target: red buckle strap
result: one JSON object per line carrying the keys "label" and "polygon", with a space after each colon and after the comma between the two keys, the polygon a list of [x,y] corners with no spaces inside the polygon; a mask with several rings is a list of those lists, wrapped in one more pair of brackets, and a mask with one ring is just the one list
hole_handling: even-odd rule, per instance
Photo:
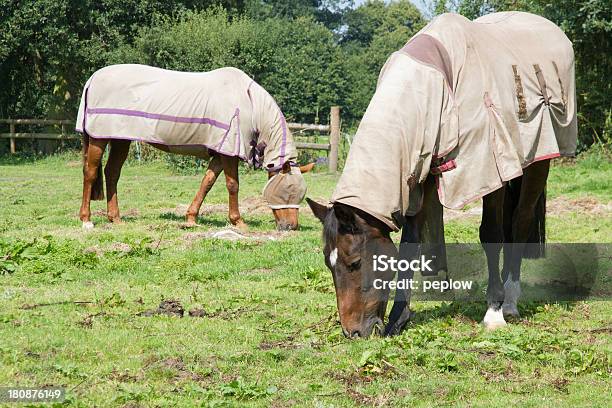
{"label": "red buckle strap", "polygon": [[431,167],[430,172],[434,175],[439,175],[444,172],[449,171],[455,168],[456,168],[456,163],[454,159],[452,159],[448,161],[441,164],[440,165]]}

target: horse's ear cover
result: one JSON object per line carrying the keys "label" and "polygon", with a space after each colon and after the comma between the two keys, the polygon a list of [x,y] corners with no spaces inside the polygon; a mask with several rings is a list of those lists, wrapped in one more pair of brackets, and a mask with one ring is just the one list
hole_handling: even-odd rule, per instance
{"label": "horse's ear cover", "polygon": [[293,208],[299,208],[299,204],[304,198],[306,194],[306,184],[298,166],[291,166],[289,171],[285,172],[280,172],[270,178],[264,188],[263,193],[263,197],[271,209]]}

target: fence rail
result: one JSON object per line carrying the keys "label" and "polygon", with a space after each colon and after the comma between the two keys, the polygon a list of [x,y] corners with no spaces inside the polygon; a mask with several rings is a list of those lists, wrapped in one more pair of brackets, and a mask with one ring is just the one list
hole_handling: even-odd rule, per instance
{"label": "fence rail", "polygon": [[[75,125],[73,120],[33,119],[0,119],[0,124],[9,124],[9,133],[0,133],[0,139],[9,139],[10,147],[10,151],[13,155],[16,151],[16,145],[15,141],[18,139],[40,139],[64,141],[65,140],[77,140],[81,139],[80,135],[67,131],[67,126]],[[329,172],[337,172],[338,156],[338,145],[340,138],[340,108],[335,106],[330,109],[330,125],[294,123],[287,123],[289,130],[327,132],[329,135],[329,143],[318,143],[296,142],[296,147],[299,149],[322,150],[327,152],[328,156]],[[57,125],[61,127],[60,133],[35,132],[16,132],[16,125],[40,125],[44,126]]]}

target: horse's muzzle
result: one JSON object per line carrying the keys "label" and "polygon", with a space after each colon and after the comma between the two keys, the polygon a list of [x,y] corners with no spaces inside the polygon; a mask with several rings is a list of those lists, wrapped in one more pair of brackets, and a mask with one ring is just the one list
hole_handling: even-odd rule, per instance
{"label": "horse's muzzle", "polygon": [[381,335],[384,327],[382,319],[376,316],[367,320],[364,328],[352,329],[348,330],[342,327],[342,331],[345,337],[352,340],[362,338],[367,338],[373,334],[377,335]]}

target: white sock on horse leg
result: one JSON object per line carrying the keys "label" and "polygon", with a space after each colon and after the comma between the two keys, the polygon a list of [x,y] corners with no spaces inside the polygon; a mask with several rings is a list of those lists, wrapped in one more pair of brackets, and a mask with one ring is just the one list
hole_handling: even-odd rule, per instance
{"label": "white sock on horse leg", "polygon": [[484,317],[482,324],[488,329],[493,329],[504,326],[506,325],[501,308],[496,309],[489,307]]}

